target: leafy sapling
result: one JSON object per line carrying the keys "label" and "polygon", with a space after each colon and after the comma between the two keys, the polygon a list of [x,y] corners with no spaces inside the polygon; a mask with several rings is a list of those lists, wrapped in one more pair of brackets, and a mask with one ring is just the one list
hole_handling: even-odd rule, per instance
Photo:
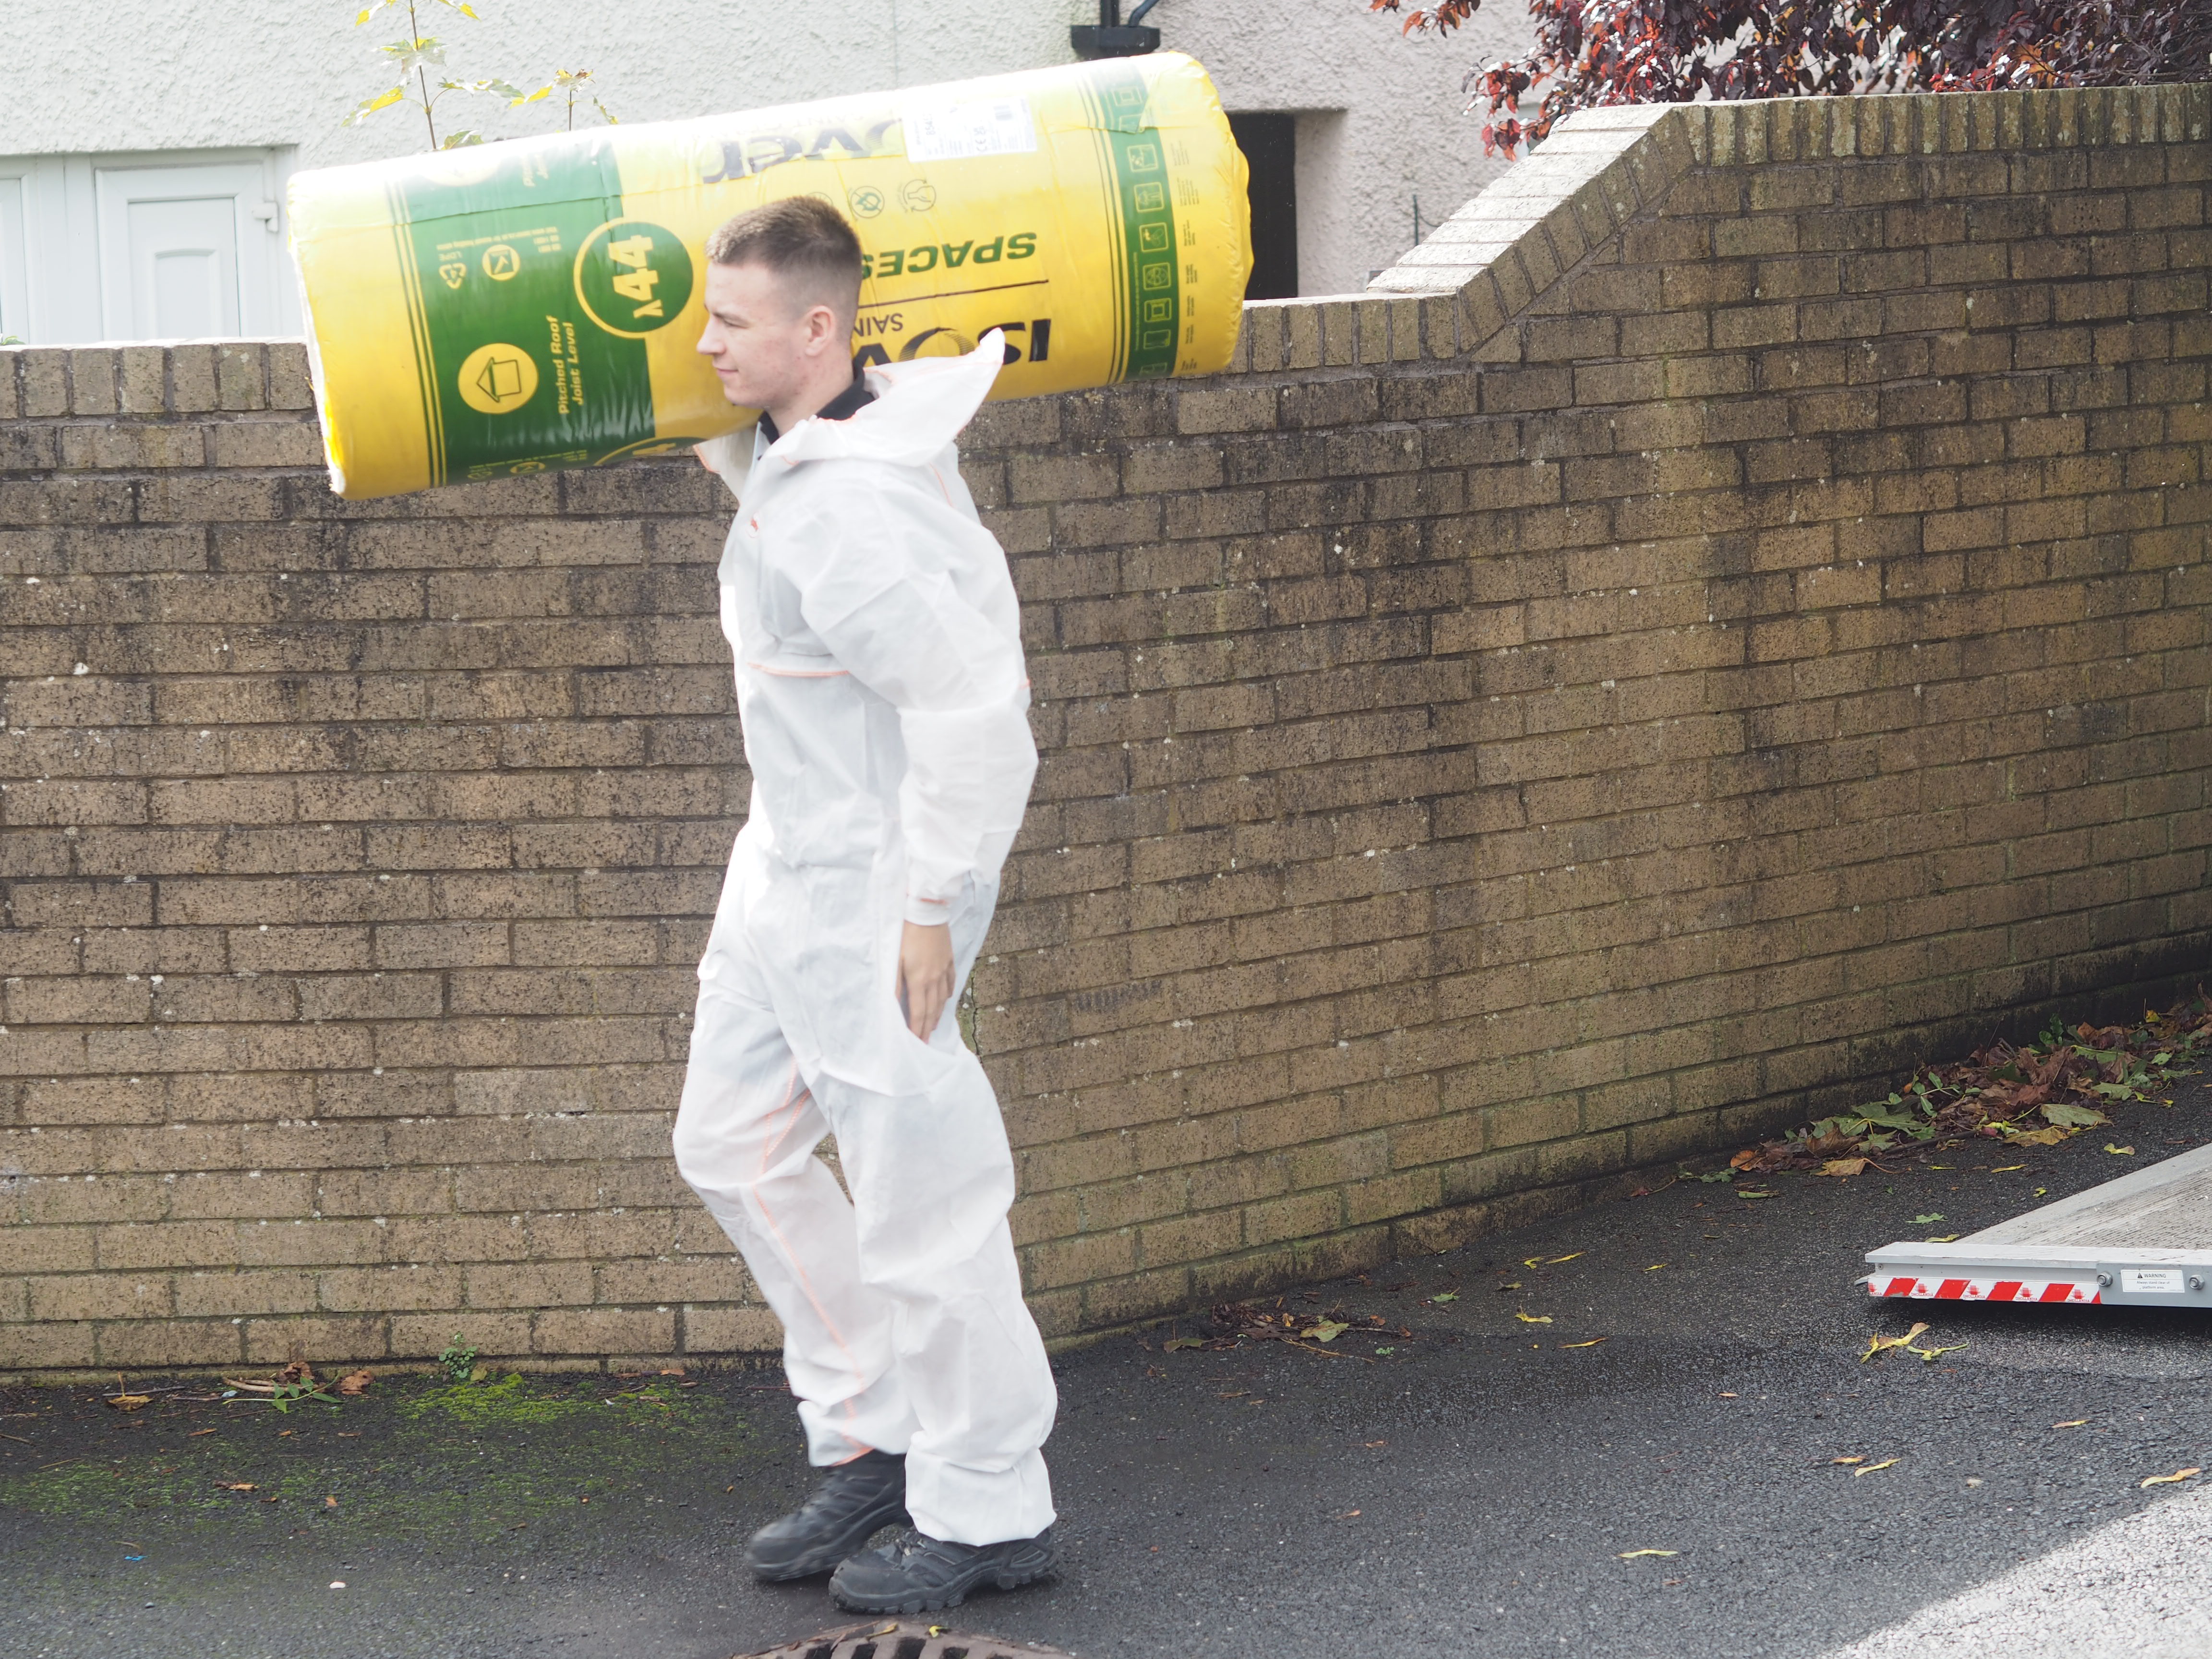
{"label": "leafy sapling", "polygon": [[[343,125],[359,125],[377,111],[404,104],[422,110],[431,149],[450,149],[483,143],[482,134],[471,130],[450,130],[441,141],[435,123],[435,106],[450,93],[493,94],[515,100],[521,96],[517,88],[496,77],[465,82],[441,76],[434,91],[428,76],[428,67],[445,67],[446,46],[440,39],[422,33],[416,0],[374,0],[356,15],[356,27],[361,27],[387,7],[404,6],[408,16],[409,36],[379,47],[396,73],[396,84],[357,106]],[[477,15],[465,0],[429,0],[476,21]]]}
{"label": "leafy sapling", "polygon": [[343,125],[359,125],[379,111],[400,106],[421,110],[430,149],[447,150],[484,143],[483,134],[471,128],[449,128],[441,138],[436,125],[436,107],[448,94],[495,95],[506,99],[509,109],[544,100],[558,93],[564,95],[566,130],[574,131],[578,99],[586,100],[607,125],[616,125],[617,118],[588,84],[594,77],[590,70],[558,70],[545,86],[528,94],[498,76],[461,81],[442,75],[434,87],[428,76],[430,67],[445,68],[447,48],[443,40],[422,33],[421,6],[441,4],[472,21],[482,21],[466,0],[372,0],[355,18],[358,27],[389,7],[405,8],[409,35],[378,47],[395,76],[395,84],[362,102],[344,118]]}
{"label": "leafy sapling", "polygon": [[619,125],[617,118],[594,91],[585,89],[584,84],[592,79],[592,70],[556,70],[552,80],[535,92],[514,96],[509,108],[545,100],[558,90],[565,95],[565,131],[574,131],[577,100],[585,96],[606,125]]}

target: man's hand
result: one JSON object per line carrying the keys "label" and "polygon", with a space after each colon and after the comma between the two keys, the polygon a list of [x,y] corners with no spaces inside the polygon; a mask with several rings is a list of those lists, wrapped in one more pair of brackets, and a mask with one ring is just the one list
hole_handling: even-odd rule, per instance
{"label": "man's hand", "polygon": [[897,988],[907,1013],[908,1028],[919,1039],[928,1042],[955,990],[954,961],[948,925],[927,926],[905,921],[900,949]]}

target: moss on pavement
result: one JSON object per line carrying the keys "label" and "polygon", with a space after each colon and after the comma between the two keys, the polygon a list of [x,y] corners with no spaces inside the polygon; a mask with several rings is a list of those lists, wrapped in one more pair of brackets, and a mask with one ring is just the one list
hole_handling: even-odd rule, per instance
{"label": "moss on pavement", "polygon": [[[104,1406],[89,1389],[18,1389],[0,1393],[8,1416],[0,1425],[0,1505],[76,1522],[295,1533],[303,1528],[338,1528],[361,1540],[434,1535],[447,1541],[486,1541],[505,1532],[566,1530],[592,1522],[591,1505],[687,1504],[721,1492],[768,1455],[755,1426],[756,1406],[742,1381],[510,1374],[470,1383],[423,1376],[388,1377],[343,1402],[299,1401],[281,1411],[262,1400],[206,1398],[221,1389],[193,1384],[127,1414]],[[757,1402],[781,1415],[785,1401]]]}

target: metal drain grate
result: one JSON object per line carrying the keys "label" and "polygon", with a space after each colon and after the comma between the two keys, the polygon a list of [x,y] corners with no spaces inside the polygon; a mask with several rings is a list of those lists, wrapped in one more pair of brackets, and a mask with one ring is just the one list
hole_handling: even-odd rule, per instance
{"label": "metal drain grate", "polygon": [[741,1659],[1069,1659],[1061,1650],[954,1630],[947,1626],[909,1620],[860,1624],[825,1632]]}

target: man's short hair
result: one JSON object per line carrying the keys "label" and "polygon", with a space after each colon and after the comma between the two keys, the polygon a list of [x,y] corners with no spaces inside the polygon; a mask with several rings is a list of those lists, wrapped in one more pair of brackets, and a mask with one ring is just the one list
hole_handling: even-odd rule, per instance
{"label": "man's short hair", "polygon": [[848,316],[856,308],[863,267],[862,251],[856,234],[837,209],[819,198],[802,195],[774,201],[738,214],[721,225],[708,240],[705,252],[710,263],[722,265],[759,264],[782,277],[809,303],[826,303]]}

